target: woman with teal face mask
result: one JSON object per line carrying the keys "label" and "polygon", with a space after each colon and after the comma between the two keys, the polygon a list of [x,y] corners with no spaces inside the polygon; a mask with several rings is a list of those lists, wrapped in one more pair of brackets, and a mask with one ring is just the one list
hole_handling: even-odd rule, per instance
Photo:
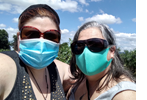
{"label": "woman with teal face mask", "polygon": [[76,81],[75,85],[71,88],[69,92],[68,91],[67,99],[72,100],[129,100],[135,100],[136,98],[136,85],[134,80],[130,73],[126,70],[124,68],[121,62],[121,60],[117,51],[116,46],[115,37],[114,39],[113,33],[106,25],[100,24],[94,21],[92,21],[86,23],[79,28],[74,37],[73,42],[71,45],[72,55],[70,66],[71,73],[75,77],[71,79],[76,80]]}
{"label": "woman with teal face mask", "polygon": [[60,20],[58,14],[49,6],[45,4],[36,4],[30,6],[25,10],[22,13],[19,18],[19,26],[18,24],[19,32],[17,33],[18,39],[18,51],[8,51],[0,53],[0,100],[56,100],[60,98],[60,100],[66,100],[64,92],[67,92],[70,86],[69,82],[71,74],[70,75],[69,69],[69,65],[66,64],[58,60],[56,60],[57,55],[58,55],[60,39],[61,35],[60,30],[59,24],[60,26]]}

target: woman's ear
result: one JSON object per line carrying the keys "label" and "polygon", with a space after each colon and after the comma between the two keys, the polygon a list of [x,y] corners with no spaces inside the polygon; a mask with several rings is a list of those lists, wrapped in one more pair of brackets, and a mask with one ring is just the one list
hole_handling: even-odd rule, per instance
{"label": "woman's ear", "polygon": [[20,51],[19,44],[20,44],[19,40],[20,32],[17,32],[17,45],[18,53]]}
{"label": "woman's ear", "polygon": [[111,55],[112,60],[114,58],[114,54],[116,49],[116,46],[112,46],[110,49]]}

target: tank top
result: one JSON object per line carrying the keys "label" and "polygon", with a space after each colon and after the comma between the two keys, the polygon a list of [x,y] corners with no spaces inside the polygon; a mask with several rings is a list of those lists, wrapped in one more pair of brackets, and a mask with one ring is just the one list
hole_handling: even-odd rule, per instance
{"label": "tank top", "polygon": [[[127,81],[124,81],[120,82],[116,85],[111,88],[100,95],[96,98],[93,100],[112,100],[115,95],[122,91],[127,90],[131,90],[136,91],[136,84],[132,82]],[[75,100],[75,99],[74,95],[78,87],[77,85],[76,87],[74,87],[71,91],[71,93],[69,97],[69,100]]]}
{"label": "tank top", "polygon": [[[5,51],[0,53],[3,53],[9,56],[14,60],[17,67],[17,74],[15,82],[13,87],[10,93],[6,99],[4,100],[37,100],[34,93],[30,80],[29,75],[26,69],[25,65],[21,60],[19,57],[19,55],[14,51]],[[51,88],[51,96],[50,100],[66,100],[65,97],[63,88],[61,82],[58,70],[54,62],[52,62],[47,68],[49,72]]]}

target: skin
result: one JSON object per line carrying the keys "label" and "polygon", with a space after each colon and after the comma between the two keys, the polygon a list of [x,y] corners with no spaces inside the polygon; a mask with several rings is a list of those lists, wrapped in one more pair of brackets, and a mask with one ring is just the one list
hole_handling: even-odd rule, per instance
{"label": "skin", "polygon": [[[87,76],[85,75],[86,77],[78,87],[75,93],[75,100],[88,100],[88,95],[86,84],[86,79],[88,80],[89,86],[89,91],[90,99],[93,100],[101,94],[108,90],[112,87],[116,85],[117,83],[115,81],[111,80],[108,85],[109,87],[106,88],[106,87],[100,91],[98,91],[97,93],[96,88],[99,86],[103,83],[106,77],[105,74],[109,71],[111,64],[110,62],[110,65],[103,71],[102,72],[92,76]],[[78,40],[86,40],[92,38],[99,38],[104,39],[104,37],[103,37],[101,32],[98,28],[94,27],[93,28],[89,28],[84,30],[80,32]],[[115,96],[114,96],[113,100],[135,100],[136,98],[136,93],[135,91],[127,90],[128,91],[124,91],[119,93]],[[108,61],[114,57],[115,49],[116,49],[114,45],[113,47],[111,47],[108,53],[107,58]],[[125,76],[120,76],[125,79],[122,79],[122,81],[130,81],[129,79],[124,77]],[[101,82],[100,79],[100,78],[102,78]]]}
{"label": "skin", "polygon": [[[10,93],[14,85],[15,79],[16,81],[17,69],[15,63],[10,57],[4,54],[0,53],[0,87],[0,100],[2,100],[6,98]],[[38,70],[35,69],[28,66],[25,67],[27,68],[30,78],[31,82],[35,95],[38,100],[42,100],[44,99],[42,95],[39,91],[39,90],[33,78],[28,69],[29,68],[32,72],[40,87],[45,97],[46,97],[46,90],[47,92],[45,77],[45,72],[46,68],[45,68]],[[41,32],[45,32],[47,30],[54,29],[58,30],[57,29],[54,22],[52,20],[47,17],[37,17],[30,20],[23,26],[32,26],[38,28]],[[60,61],[55,59],[54,61],[57,66],[57,70],[58,69],[61,81],[61,82],[63,85],[64,91],[67,91],[69,89],[70,85],[70,78],[71,74],[69,70],[69,65],[64,63]],[[47,72],[47,76],[48,80],[47,80],[49,87],[49,93],[47,99],[48,100],[50,100],[50,78],[48,70]],[[18,31],[17,35],[18,37],[20,33]],[[18,41],[18,47],[19,45],[19,39]],[[39,38],[43,38],[42,36]]]}

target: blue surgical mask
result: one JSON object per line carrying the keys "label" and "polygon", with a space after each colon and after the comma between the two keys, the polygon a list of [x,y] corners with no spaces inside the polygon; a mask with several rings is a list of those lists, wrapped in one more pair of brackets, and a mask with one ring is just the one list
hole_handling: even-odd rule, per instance
{"label": "blue surgical mask", "polygon": [[103,51],[98,52],[94,53],[96,52],[91,52],[86,46],[82,54],[76,55],[76,63],[80,70],[86,75],[90,76],[95,75],[103,71],[108,67],[112,60],[112,59],[108,61],[107,58],[107,53],[108,55],[109,48],[103,50]]}
{"label": "blue surgical mask", "polygon": [[46,67],[51,64],[56,57],[57,57],[59,49],[59,44],[51,41],[50,40],[42,39],[27,39],[23,40],[20,40],[20,44],[19,46],[20,50],[19,55],[21,60],[27,65],[36,69],[41,69],[45,67]]}

